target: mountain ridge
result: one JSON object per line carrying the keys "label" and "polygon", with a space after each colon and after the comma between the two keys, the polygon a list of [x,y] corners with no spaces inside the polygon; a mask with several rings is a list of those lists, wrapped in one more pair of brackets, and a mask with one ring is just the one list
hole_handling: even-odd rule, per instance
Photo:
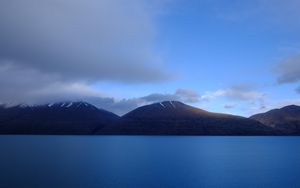
{"label": "mountain ridge", "polygon": [[[104,109],[100,109],[93,105],[83,101],[66,101],[64,102],[50,103],[39,105],[26,105],[24,104],[12,106],[0,105],[0,134],[95,134],[124,134],[155,135],[279,135],[300,134],[300,132],[285,131],[275,126],[273,126],[256,118],[259,114],[254,115],[249,118],[228,114],[211,112],[188,105],[178,101],[164,101],[139,107],[122,116],[117,115]],[[291,105],[280,109],[290,113],[294,111],[298,112],[299,106]],[[272,111],[278,111],[277,108]]]}
{"label": "mountain ridge", "polygon": [[20,105],[4,107],[0,107],[0,133],[15,134],[93,134],[93,132],[101,127],[109,125],[117,121],[120,117],[113,113],[96,107],[88,103],[82,102],[61,102],[57,103],[51,103],[47,104],[30,106],[28,105]]}
{"label": "mountain ridge", "polygon": [[[160,110],[162,112],[168,110],[169,110],[172,112],[173,112],[172,114],[168,114],[169,116],[171,115],[175,115],[174,113],[174,112],[175,112],[179,109],[181,109],[185,111],[189,115],[195,115],[200,114],[211,115],[213,114],[223,116],[225,117],[229,115],[230,114],[219,113],[211,112],[198,108],[188,105],[178,101],[163,101],[161,102],[155,103],[147,105],[142,106],[135,109],[122,116],[122,117],[126,117],[124,118],[131,116],[137,111],[141,110],[142,109],[146,109],[151,106],[152,108],[153,106],[156,110]],[[146,118],[148,114],[145,111],[143,118]],[[159,114],[157,115],[161,115],[163,114]],[[175,114],[177,115],[181,115],[179,114]],[[152,116],[153,118],[153,113]]]}
{"label": "mountain ridge", "polygon": [[177,101],[164,101],[159,103],[155,103],[137,108],[121,117],[122,121],[118,127],[120,133],[133,134],[154,134],[177,135],[264,135],[275,134],[271,128],[267,127],[256,121],[245,118],[240,116],[236,116],[228,114],[216,113],[209,112]]}
{"label": "mountain ridge", "polygon": [[253,119],[262,123],[263,124],[273,128],[275,128],[287,134],[291,134],[300,135],[300,106],[294,105],[290,105],[280,108],[271,110],[264,113],[262,113],[256,114],[250,117],[250,119]]}

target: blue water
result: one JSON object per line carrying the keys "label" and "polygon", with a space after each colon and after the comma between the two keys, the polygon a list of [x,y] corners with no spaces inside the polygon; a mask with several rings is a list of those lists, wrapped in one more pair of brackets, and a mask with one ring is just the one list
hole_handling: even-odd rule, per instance
{"label": "blue water", "polygon": [[194,188],[207,187],[227,187],[231,188],[264,187],[268,188],[273,187],[283,188],[300,187],[300,137],[208,137],[156,136],[0,136],[0,188],[58,188],[62,187],[75,188],[149,188],[163,187],[178,188],[190,187]]}

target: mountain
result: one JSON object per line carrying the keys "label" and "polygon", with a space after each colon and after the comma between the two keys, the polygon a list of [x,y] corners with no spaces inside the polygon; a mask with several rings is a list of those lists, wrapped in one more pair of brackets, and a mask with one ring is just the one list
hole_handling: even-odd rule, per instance
{"label": "mountain", "polygon": [[164,101],[166,102],[157,103],[140,107],[124,115],[117,124],[112,127],[106,127],[102,129],[102,133],[123,134],[153,134],[158,135],[162,134],[171,135],[265,135],[276,134],[273,129],[262,124],[254,120],[242,117],[225,114],[213,113],[203,110],[175,101]]}
{"label": "mountain", "polygon": [[0,106],[0,133],[5,134],[91,134],[105,126],[107,126],[112,124],[119,119],[119,116],[107,111],[99,109],[89,103],[83,102],[59,102],[61,103],[56,103],[34,106],[21,105],[10,107]]}
{"label": "mountain", "polygon": [[299,133],[299,106],[291,106],[278,110],[271,111],[272,116],[262,114],[247,118],[225,114],[208,112],[176,101],[164,101],[166,102],[157,103],[140,107],[120,117],[110,112],[98,108],[86,102],[64,102],[33,106],[23,105],[8,107],[4,105],[0,106],[0,134],[88,134],[129,134],[152,135],[265,135],[292,134]]}
{"label": "mountain", "polygon": [[257,114],[250,117],[250,118],[258,121],[262,123],[263,124],[281,131],[283,133],[295,135],[299,135],[300,133],[300,106],[292,105],[278,109],[274,109],[265,113]]}

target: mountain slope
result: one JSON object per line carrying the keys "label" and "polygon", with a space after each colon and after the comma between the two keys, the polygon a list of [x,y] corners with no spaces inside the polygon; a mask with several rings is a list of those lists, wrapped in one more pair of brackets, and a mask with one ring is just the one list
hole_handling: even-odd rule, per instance
{"label": "mountain slope", "polygon": [[276,134],[273,129],[263,125],[256,121],[242,117],[225,114],[213,113],[193,107],[187,105],[176,101],[164,101],[166,102],[157,103],[141,107],[134,110],[123,116],[119,124],[114,127],[110,131],[120,134],[151,134],[190,135],[263,135]]}
{"label": "mountain slope", "polygon": [[110,112],[103,110],[101,110],[92,105],[85,102],[63,102],[61,103],[57,103],[35,106],[30,106],[20,105],[12,107],[0,107],[0,133],[13,134],[91,134],[95,131],[100,129],[105,126],[112,124],[120,117]]}
{"label": "mountain slope", "polygon": [[292,105],[288,106],[287,106],[280,109],[276,109],[269,111],[265,113],[257,114],[250,117],[250,118],[258,121],[270,127],[275,128],[285,133],[290,134],[300,134],[300,106]]}
{"label": "mountain slope", "polygon": [[199,118],[199,116],[217,117],[223,117],[225,118],[230,116],[231,115],[223,114],[213,113],[200,109],[193,107],[177,101],[163,101],[165,102],[156,103],[149,105],[143,106],[132,111],[124,115],[123,117],[127,119],[156,119],[171,118],[176,119],[189,118],[193,119],[195,118]]}

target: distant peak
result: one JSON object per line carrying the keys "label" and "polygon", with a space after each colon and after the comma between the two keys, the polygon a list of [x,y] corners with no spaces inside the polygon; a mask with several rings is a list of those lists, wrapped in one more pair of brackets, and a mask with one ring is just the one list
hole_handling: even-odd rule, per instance
{"label": "distant peak", "polygon": [[289,105],[287,106],[286,106],[280,109],[286,110],[287,109],[300,109],[300,106],[294,105]]}
{"label": "distant peak", "polygon": [[296,107],[300,107],[300,106],[296,105],[289,105],[282,108]]}

